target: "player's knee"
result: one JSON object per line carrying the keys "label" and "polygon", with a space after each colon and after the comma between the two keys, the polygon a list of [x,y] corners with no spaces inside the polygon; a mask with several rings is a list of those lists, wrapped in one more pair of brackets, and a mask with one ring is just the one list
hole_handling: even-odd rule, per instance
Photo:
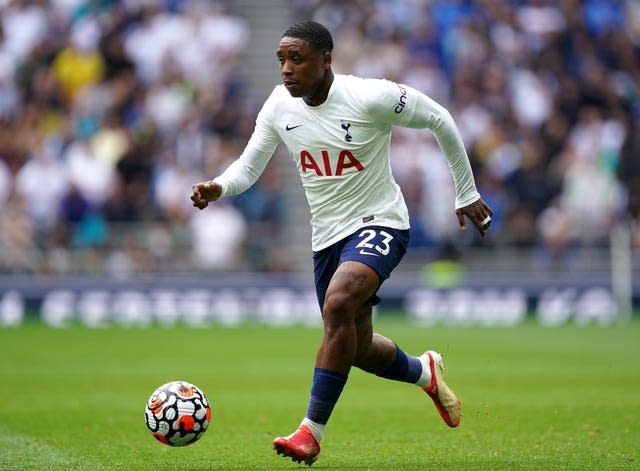
{"label": "player's knee", "polygon": [[343,291],[334,291],[336,292],[328,293],[324,303],[323,312],[323,317],[331,322],[342,323],[344,322],[353,323],[356,316],[357,306],[352,297],[347,293]]}

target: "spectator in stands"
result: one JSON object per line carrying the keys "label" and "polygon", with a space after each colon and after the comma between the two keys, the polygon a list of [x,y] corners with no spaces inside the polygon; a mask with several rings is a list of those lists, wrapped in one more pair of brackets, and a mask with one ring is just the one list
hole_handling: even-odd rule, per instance
{"label": "spectator in stands", "polygon": [[54,59],[52,69],[58,81],[61,85],[65,100],[71,104],[76,96],[85,86],[100,82],[105,72],[105,62],[98,48],[101,33],[96,20],[88,18],[75,23],[70,32],[70,40],[68,46],[61,50]]}

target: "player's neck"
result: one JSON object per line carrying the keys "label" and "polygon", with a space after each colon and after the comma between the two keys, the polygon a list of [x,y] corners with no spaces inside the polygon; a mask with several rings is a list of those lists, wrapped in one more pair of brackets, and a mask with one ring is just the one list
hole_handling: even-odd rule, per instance
{"label": "player's neck", "polygon": [[304,102],[309,106],[318,106],[324,103],[328,97],[329,91],[334,80],[334,76],[333,72],[329,68],[326,72],[325,76],[313,95],[307,97],[303,97]]}

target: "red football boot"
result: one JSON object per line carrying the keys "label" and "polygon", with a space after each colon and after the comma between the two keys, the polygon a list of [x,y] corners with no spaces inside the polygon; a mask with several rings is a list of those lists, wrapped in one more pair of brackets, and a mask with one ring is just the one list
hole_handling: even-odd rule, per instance
{"label": "red football boot", "polygon": [[439,353],[432,351],[426,351],[420,358],[424,365],[430,369],[431,375],[431,381],[429,385],[423,389],[432,399],[440,415],[446,424],[451,427],[457,427],[461,419],[461,402],[444,381],[444,365],[442,357]]}
{"label": "red football boot", "polygon": [[295,432],[285,437],[277,437],[273,442],[273,447],[278,454],[290,457],[295,461],[299,463],[303,461],[306,465],[310,466],[316,461],[320,451],[320,446],[313,436],[308,427],[301,425]]}

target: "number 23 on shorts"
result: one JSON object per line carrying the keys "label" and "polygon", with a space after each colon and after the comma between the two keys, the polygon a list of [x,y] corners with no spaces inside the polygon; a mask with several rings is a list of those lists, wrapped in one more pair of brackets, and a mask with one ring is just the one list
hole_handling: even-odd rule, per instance
{"label": "number 23 on shorts", "polygon": [[357,236],[362,239],[355,247],[360,249],[360,254],[365,255],[379,256],[382,255],[388,255],[390,250],[390,246],[389,244],[393,238],[393,236],[384,230],[365,229],[360,232],[361,233]]}

